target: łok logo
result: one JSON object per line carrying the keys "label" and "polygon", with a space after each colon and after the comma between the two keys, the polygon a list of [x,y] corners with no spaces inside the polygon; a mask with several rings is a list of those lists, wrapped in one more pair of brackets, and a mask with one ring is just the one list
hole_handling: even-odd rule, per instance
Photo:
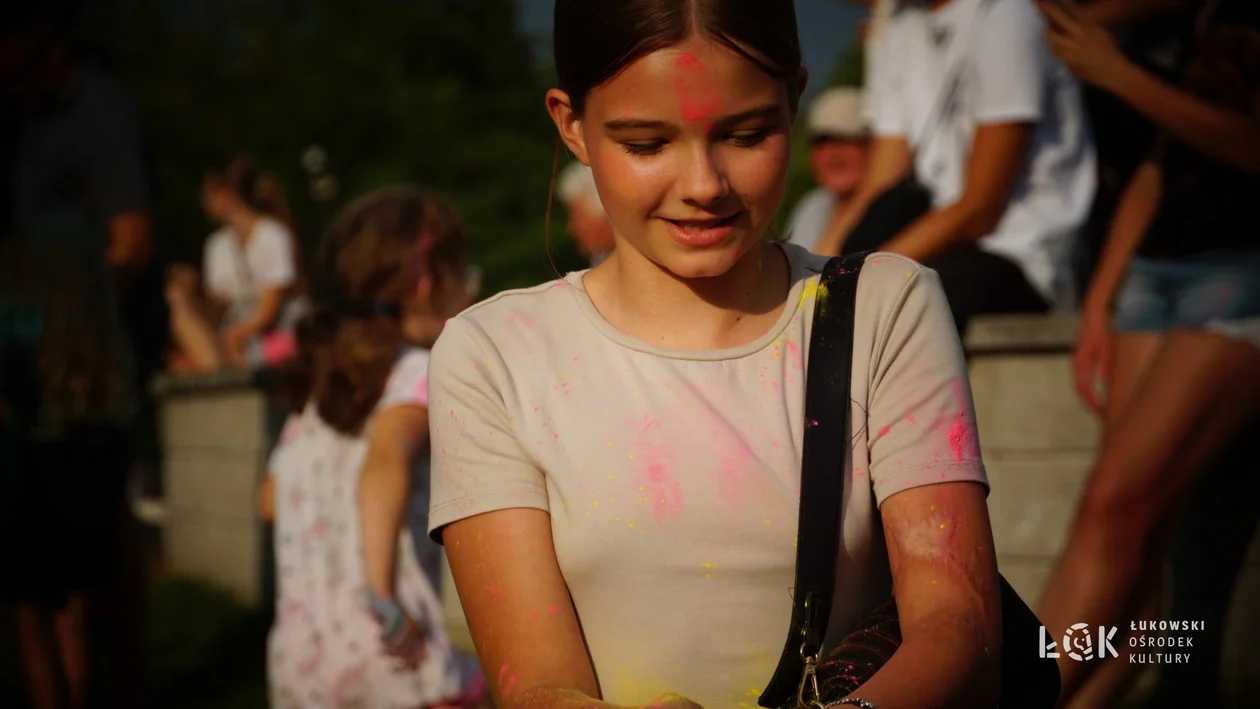
{"label": "\u0142ok logo", "polygon": [[[1089,661],[1095,659],[1095,643],[1089,632],[1087,623],[1076,623],[1066,630],[1062,640],[1063,649],[1069,657],[1077,661]],[[1116,627],[1107,628],[1099,625],[1097,632],[1097,659],[1105,659],[1108,654],[1118,658],[1118,654],[1111,642],[1117,631]],[[1043,625],[1040,630],[1039,654],[1041,658],[1059,658],[1061,653],[1055,651],[1058,646],[1055,642],[1047,642],[1047,632]]]}

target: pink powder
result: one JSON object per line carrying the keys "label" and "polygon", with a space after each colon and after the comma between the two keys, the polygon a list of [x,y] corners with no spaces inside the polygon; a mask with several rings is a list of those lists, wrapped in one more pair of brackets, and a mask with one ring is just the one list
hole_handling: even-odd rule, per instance
{"label": "pink powder", "polygon": [[500,597],[502,594],[502,590],[497,588],[493,585],[486,585],[484,588],[490,595],[496,598]]}
{"label": "pink powder", "polygon": [[547,609],[549,613],[553,615],[557,615],[559,613],[558,608],[554,605],[549,605]]}
{"label": "pink powder", "polygon": [[261,343],[261,350],[263,361],[269,365],[278,365],[288,360],[296,353],[297,345],[294,334],[290,331],[277,330],[263,336]]}
{"label": "pink powder", "polygon": [[786,344],[793,369],[800,370],[804,367],[804,363],[800,347],[796,342],[789,340]]}
{"label": "pink powder", "polygon": [[660,421],[645,415],[641,422],[630,421],[628,425],[639,429],[633,446],[636,452],[633,462],[637,462],[641,467],[637,473],[639,485],[645,489],[653,508],[654,515],[658,521],[663,519],[668,515],[676,515],[683,503],[681,485],[673,476],[668,461],[672,454],[656,441],[661,437]]}
{"label": "pink powder", "polygon": [[687,121],[704,121],[708,132],[708,124],[721,108],[721,99],[713,83],[706,74],[703,64],[699,58],[690,53],[683,53],[676,62],[675,92],[681,115]]}
{"label": "pink powder", "polygon": [[429,401],[428,385],[427,378],[423,378],[417,383],[415,395],[418,403],[427,406]]}
{"label": "pink powder", "polygon": [[962,461],[965,456],[965,450],[969,450],[974,447],[974,435],[970,427],[964,424],[963,416],[960,412],[959,418],[955,419],[949,431],[948,436],[950,447],[954,454],[956,460]]}
{"label": "pink powder", "polygon": [[883,437],[888,434],[891,430],[889,426],[882,426],[878,431],[876,437],[878,439]]}

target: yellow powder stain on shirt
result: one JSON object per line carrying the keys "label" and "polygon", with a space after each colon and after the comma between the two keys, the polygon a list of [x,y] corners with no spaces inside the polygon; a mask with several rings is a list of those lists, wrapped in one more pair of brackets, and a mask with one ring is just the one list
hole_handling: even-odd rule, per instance
{"label": "yellow powder stain on shirt", "polygon": [[814,299],[819,304],[824,303],[828,295],[828,291],[826,286],[822,285],[816,277],[815,279],[808,280],[802,289],[800,302],[803,303],[810,299]]}
{"label": "yellow powder stain on shirt", "polygon": [[615,478],[615,476],[614,474],[610,474],[607,476],[609,480],[611,480]]}
{"label": "yellow powder stain on shirt", "polygon": [[628,456],[628,460],[633,460],[636,458],[635,454],[629,454]]}

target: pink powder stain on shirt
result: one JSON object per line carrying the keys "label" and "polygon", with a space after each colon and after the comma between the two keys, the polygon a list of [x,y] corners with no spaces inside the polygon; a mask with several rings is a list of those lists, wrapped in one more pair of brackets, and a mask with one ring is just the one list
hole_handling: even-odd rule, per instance
{"label": "pink powder stain on shirt", "polygon": [[417,382],[415,393],[417,403],[427,406],[429,401],[428,383],[426,377]]}
{"label": "pink powder stain on shirt", "polygon": [[750,453],[747,449],[741,446],[738,452],[735,456],[724,457],[721,463],[720,478],[719,498],[729,505],[738,508],[744,500],[744,482],[740,473],[746,468]]}
{"label": "pink powder stain on shirt", "polygon": [[676,62],[676,75],[674,81],[675,92],[681,115],[686,121],[704,121],[706,134],[712,119],[721,109],[721,98],[714,83],[708,76],[701,60],[691,53],[683,53]]}
{"label": "pink powder stain on shirt", "polygon": [[877,440],[889,434],[892,429],[888,426],[883,426],[877,431],[876,438]]}
{"label": "pink powder stain on shirt", "polygon": [[804,366],[804,361],[800,347],[795,341],[789,340],[786,344],[790,361],[794,370],[801,370]]}
{"label": "pink powder stain on shirt", "polygon": [[952,390],[958,408],[958,412],[949,426],[946,436],[956,461],[961,461],[967,458],[980,458],[977,432],[973,418],[970,392],[962,380],[956,380],[953,384]]}
{"label": "pink powder stain on shirt", "polygon": [[949,444],[956,460],[961,461],[974,449],[975,436],[972,428],[965,423],[964,414],[960,412],[959,417],[955,419],[949,430],[948,435]]}
{"label": "pink powder stain on shirt", "polygon": [[655,517],[659,522],[669,515],[676,515],[683,505],[681,485],[673,476],[668,461],[671,453],[653,439],[660,436],[661,426],[660,421],[645,415],[640,423],[631,421],[630,425],[639,429],[633,446],[636,452],[633,462],[638,462],[641,467],[637,474],[640,486],[644,487],[651,503]]}

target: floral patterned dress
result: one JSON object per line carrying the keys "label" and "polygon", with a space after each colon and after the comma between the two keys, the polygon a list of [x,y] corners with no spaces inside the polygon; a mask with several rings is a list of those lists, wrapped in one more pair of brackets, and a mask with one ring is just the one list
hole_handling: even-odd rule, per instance
{"label": "floral patterned dress", "polygon": [[[368,436],[348,437],[330,428],[309,405],[303,414],[289,417],[269,464],[275,483],[275,554],[278,574],[276,619],[269,638],[269,680],[272,708],[354,707],[364,709],[416,709],[461,695],[460,666],[444,627],[441,604],[429,576],[420,567],[411,533],[405,528],[400,535],[396,586],[399,602],[428,632],[426,659],[414,672],[401,669],[395,659],[384,654],[379,639],[380,627],[369,612],[362,556],[356,490],[368,446]],[[427,406],[428,351],[410,348],[400,355],[376,412],[395,406]]]}

